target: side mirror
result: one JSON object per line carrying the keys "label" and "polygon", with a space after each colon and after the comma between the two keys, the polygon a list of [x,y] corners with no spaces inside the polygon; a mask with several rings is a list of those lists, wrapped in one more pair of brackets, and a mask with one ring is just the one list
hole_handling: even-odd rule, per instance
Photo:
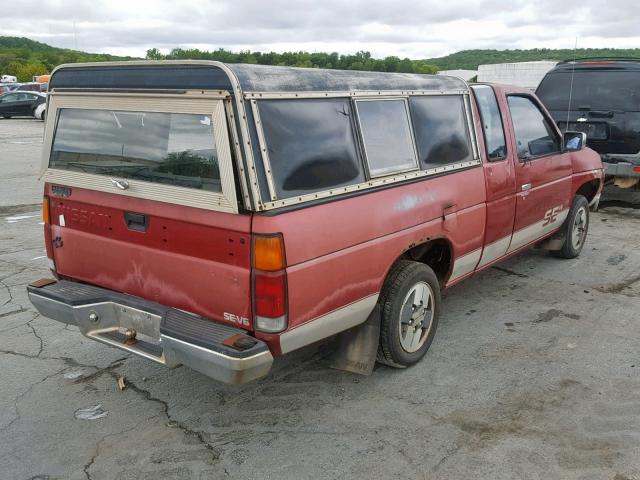
{"label": "side mirror", "polygon": [[564,147],[565,151],[578,151],[582,149],[586,146],[587,138],[586,133],[582,132],[576,132],[568,131],[564,133],[563,138]]}

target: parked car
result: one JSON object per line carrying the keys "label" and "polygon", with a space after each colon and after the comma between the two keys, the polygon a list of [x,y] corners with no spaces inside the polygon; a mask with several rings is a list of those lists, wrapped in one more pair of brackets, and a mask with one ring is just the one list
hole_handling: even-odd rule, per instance
{"label": "parked car", "polygon": [[564,258],[576,258],[585,244],[589,223],[589,204],[597,201],[602,187],[602,164],[598,154],[584,146],[584,133],[561,132],[534,94],[522,88],[468,84],[454,77],[174,61],[61,66],[52,74],[44,149],[44,236],[53,278],[35,281],[27,288],[30,300],[42,315],[76,326],[88,337],[168,366],[183,364],[223,382],[242,383],[268,374],[274,358],[342,332],[347,342],[368,337],[344,368],[357,370],[372,359],[397,367],[412,366],[424,356],[434,337],[442,305],[441,291],[536,243]]}
{"label": "parked car", "polygon": [[[36,111],[39,105],[46,103],[46,95],[38,92],[33,92],[13,91],[0,96],[0,116],[6,118],[10,118],[14,116],[31,116],[36,117]],[[41,110],[40,116],[41,115],[44,110]]]}
{"label": "parked car", "polygon": [[22,83],[17,86],[18,91],[19,90],[24,91],[28,91],[41,92],[42,90],[42,84],[38,83]]}
{"label": "parked car", "polygon": [[618,186],[628,188],[638,184],[640,177],[640,61],[599,59],[562,62],[547,73],[538,87],[536,93],[549,110],[561,129],[581,131],[587,134],[587,144],[600,154],[604,163],[606,176],[613,179]]}

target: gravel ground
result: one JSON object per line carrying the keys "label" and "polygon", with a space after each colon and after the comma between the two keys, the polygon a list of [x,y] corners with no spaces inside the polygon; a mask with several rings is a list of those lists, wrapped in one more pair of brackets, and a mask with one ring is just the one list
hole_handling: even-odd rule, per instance
{"label": "gravel ground", "polygon": [[[167,369],[81,337],[76,330],[37,315],[26,298],[25,284],[47,274],[38,205],[42,189],[37,180],[43,124],[34,120],[0,120],[0,385],[0,462],[2,479],[207,479],[211,478],[324,479],[480,479],[583,479],[640,480],[640,247],[640,194],[612,192],[613,200],[592,216],[589,239],[579,260],[560,260],[538,251],[525,252],[446,292],[440,327],[432,348],[420,364],[403,372],[379,366],[369,378],[328,369],[330,344],[311,347],[280,360],[267,378],[241,387],[224,386],[186,368]],[[119,391],[117,378],[126,377],[127,389]]]}

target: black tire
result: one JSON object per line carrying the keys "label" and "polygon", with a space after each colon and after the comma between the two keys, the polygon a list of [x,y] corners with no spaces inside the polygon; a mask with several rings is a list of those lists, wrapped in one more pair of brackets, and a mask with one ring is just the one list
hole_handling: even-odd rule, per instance
{"label": "black tire", "polygon": [[565,221],[562,227],[564,238],[564,242],[560,250],[553,253],[560,258],[571,259],[578,257],[585,243],[588,231],[589,223],[589,205],[587,199],[581,195],[576,195],[571,208]]}
{"label": "black tire", "polygon": [[[405,260],[401,260],[393,267],[386,280],[382,290],[379,302],[381,311],[381,322],[380,339],[377,360],[381,363],[398,368],[408,367],[418,362],[425,355],[433,340],[437,328],[441,298],[439,281],[431,268],[422,263]],[[412,291],[415,295],[414,289],[424,287],[424,283],[429,286],[432,296],[430,321],[428,329],[421,329],[419,340],[419,347],[414,351],[407,350],[402,344],[406,342],[407,335],[412,334],[407,330],[412,327],[417,333],[417,326],[423,325],[429,315],[427,310],[423,311],[424,317],[412,325],[407,323],[406,313],[413,312],[419,316],[415,303],[410,308],[405,301],[415,297],[407,298]],[[412,310],[405,311],[405,322],[401,321],[403,308],[405,304]],[[413,313],[409,321],[414,322]]]}
{"label": "black tire", "polygon": [[8,115],[3,115],[3,118],[5,119],[9,119],[12,117]]}

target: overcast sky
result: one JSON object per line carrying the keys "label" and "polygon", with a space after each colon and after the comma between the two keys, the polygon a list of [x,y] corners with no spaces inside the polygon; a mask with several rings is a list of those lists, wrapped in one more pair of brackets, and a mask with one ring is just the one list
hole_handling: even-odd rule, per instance
{"label": "overcast sky", "polygon": [[0,35],[24,36],[56,46],[122,55],[143,56],[148,48],[156,47],[165,52],[175,47],[224,48],[233,50],[286,51],[299,50],[350,53],[360,50],[370,51],[376,57],[391,55],[414,58],[426,58],[445,55],[459,50],[481,48],[573,48],[577,36],[579,47],[640,47],[640,11],[637,0],[576,0],[502,1],[413,0],[300,0],[296,1],[268,0],[172,1],[154,2],[142,0],[20,0],[16,5],[0,7]]}

